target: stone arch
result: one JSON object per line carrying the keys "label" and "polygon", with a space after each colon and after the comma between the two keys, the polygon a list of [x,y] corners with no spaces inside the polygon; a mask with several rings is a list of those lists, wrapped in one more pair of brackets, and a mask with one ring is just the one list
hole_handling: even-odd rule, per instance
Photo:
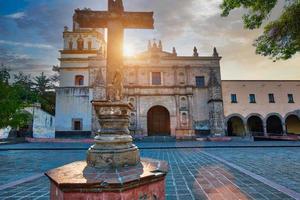
{"label": "stone arch", "polygon": [[293,115],[292,113],[290,114],[289,115],[285,117],[285,122],[287,134],[300,134],[300,119],[298,115],[294,113]]}
{"label": "stone arch", "polygon": [[254,136],[264,136],[264,126],[263,117],[259,114],[258,114],[254,113],[256,114],[251,114],[246,117],[247,123],[247,127],[250,134]]}
{"label": "stone arch", "polygon": [[254,116],[259,118],[263,121],[261,122],[264,123],[264,119],[263,115],[262,115],[258,113],[252,113],[250,114],[245,117],[245,121],[247,122],[249,118]]}
{"label": "stone arch", "polygon": [[147,116],[148,111],[153,107],[157,106],[161,106],[166,108],[169,112],[171,117],[176,117],[176,105],[174,101],[174,104],[172,100],[172,104],[169,100],[168,102],[167,99],[164,99],[160,101],[152,101],[147,103],[149,104],[147,104],[143,107],[141,107],[141,115],[143,116]]}
{"label": "stone arch", "polygon": [[282,123],[283,125],[283,120],[280,114],[276,113],[271,113],[269,114],[268,114],[265,120],[266,120],[267,133],[270,135],[283,135],[283,128]]}
{"label": "stone arch", "polygon": [[226,120],[227,122],[227,132],[228,136],[245,136],[246,134],[245,125],[244,127],[244,122],[243,118],[237,115],[234,115],[232,116]]}
{"label": "stone arch", "polygon": [[159,106],[154,106],[149,109],[147,113],[147,122],[148,132],[148,136],[169,136],[171,133],[171,127],[170,114],[169,110],[165,107],[161,106],[157,105]]}
{"label": "stone arch", "polygon": [[267,119],[271,116],[278,116],[276,117],[280,118],[281,121],[284,122],[284,120],[282,116],[278,113],[269,113],[269,115],[268,113],[264,119],[264,123],[267,124]]}
{"label": "stone arch", "polygon": [[294,111],[288,112],[284,117],[283,121],[287,121],[286,120],[290,115],[294,115],[298,117],[300,120],[300,110],[296,110]]}
{"label": "stone arch", "polygon": [[228,115],[225,119],[225,124],[227,124],[227,123],[230,119],[230,118],[234,117],[238,117],[242,119],[243,123],[246,124],[246,120],[245,119],[241,114],[235,113],[234,114]]}

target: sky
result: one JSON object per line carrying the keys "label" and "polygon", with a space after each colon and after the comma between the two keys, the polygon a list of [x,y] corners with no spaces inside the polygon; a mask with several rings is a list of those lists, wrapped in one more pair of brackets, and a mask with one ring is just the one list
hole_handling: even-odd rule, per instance
{"label": "sky", "polygon": [[[172,51],[172,47],[176,47],[178,55],[192,55],[194,45],[198,48],[199,55],[204,56],[211,55],[214,45],[218,50],[219,54],[223,57],[221,63],[222,80],[278,80],[295,80],[300,79],[300,55],[298,54],[288,61],[278,61],[274,63],[271,59],[255,54],[255,49],[252,45],[254,40],[262,33],[262,29],[251,31],[244,29],[241,19],[244,10],[235,10],[226,18],[220,16],[219,6],[222,0],[139,0],[123,0],[127,11],[154,11],[155,19],[155,30],[125,30],[125,46],[130,46],[136,53],[146,50],[148,40],[162,40],[165,51]],[[51,75],[52,65],[58,65],[59,50],[63,47],[62,32],[65,25],[71,27],[74,8],[90,8],[94,10],[107,10],[107,0],[0,0],[0,62],[9,67],[14,71],[20,71],[34,74],[44,72]],[[278,4],[272,13],[270,20],[275,19],[279,14],[284,0],[279,0]]]}

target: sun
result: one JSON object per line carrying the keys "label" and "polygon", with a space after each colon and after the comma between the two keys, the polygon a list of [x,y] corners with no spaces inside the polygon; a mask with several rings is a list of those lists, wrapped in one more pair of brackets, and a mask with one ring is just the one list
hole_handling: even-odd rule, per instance
{"label": "sun", "polygon": [[124,53],[124,56],[127,57],[131,57],[135,55],[135,48],[130,44],[125,44],[123,49]]}

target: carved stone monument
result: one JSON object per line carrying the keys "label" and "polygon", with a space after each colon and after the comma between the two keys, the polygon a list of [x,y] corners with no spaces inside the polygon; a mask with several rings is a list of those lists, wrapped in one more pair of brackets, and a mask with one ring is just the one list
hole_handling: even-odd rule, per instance
{"label": "carved stone monument", "polygon": [[164,180],[168,170],[167,163],[163,161],[147,159],[140,159],[139,149],[132,142],[132,137],[129,132],[130,114],[133,109],[131,104],[125,101],[123,97],[123,41],[125,28],[148,28],[153,29],[153,12],[125,12],[122,0],[108,0],[108,11],[75,10],[74,18],[74,26],[81,28],[108,28],[107,57],[106,82],[106,101],[94,99],[92,103],[101,127],[95,138],[95,144],[87,151],[87,160],[73,163],[50,171],[46,173],[51,182],[51,190],[50,195],[52,200],[57,199],[70,199],[74,200],[79,199],[120,199],[124,200],[143,199],[165,199],[165,185]]}

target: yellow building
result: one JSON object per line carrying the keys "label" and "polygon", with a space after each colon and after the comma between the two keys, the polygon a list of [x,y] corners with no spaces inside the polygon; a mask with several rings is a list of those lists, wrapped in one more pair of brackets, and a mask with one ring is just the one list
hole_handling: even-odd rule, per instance
{"label": "yellow building", "polygon": [[300,81],[296,80],[295,81],[275,80],[270,81],[266,80],[254,80],[252,81],[248,80],[226,81],[222,80],[222,89],[224,105],[225,125],[227,128],[228,135],[233,136],[258,135],[280,135],[289,133],[300,134]]}

